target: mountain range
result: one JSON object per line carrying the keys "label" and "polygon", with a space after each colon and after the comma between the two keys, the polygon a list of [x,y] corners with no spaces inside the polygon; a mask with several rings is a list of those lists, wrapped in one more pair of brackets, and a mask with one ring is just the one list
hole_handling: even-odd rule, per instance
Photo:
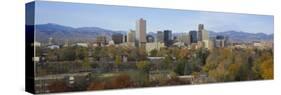
{"label": "mountain range", "polygon": [[[109,37],[107,38],[111,38],[111,35],[114,34],[125,34],[128,32],[124,31],[116,31],[108,29],[106,29],[98,27],[85,27],[75,28],[67,26],[60,25],[52,23],[47,23],[49,24],[41,24],[35,25],[35,28],[37,41],[43,42],[47,42],[50,37],[54,38],[54,39],[63,41],[67,40],[78,41],[86,41],[93,40],[95,39],[97,35],[103,35]],[[231,30],[230,31],[226,31],[220,32],[209,31],[209,37],[214,37],[217,35],[221,35],[228,36],[231,41],[243,42],[254,41],[273,41],[273,34],[257,33],[250,33],[241,31]],[[152,32],[147,33],[154,36],[156,36],[156,33]],[[180,33],[173,33],[173,35],[180,35]]]}
{"label": "mountain range", "polygon": [[59,41],[71,40],[72,41],[85,41],[96,40],[94,39],[98,36],[96,35],[102,35],[106,36],[110,38],[112,34],[116,34],[121,33],[123,34],[127,32],[123,31],[115,31],[107,29],[105,29],[97,27],[84,27],[76,28],[60,25],[52,23],[47,23],[49,24],[41,24],[35,25],[35,28],[37,41],[43,42],[47,42],[49,37],[51,37]]}

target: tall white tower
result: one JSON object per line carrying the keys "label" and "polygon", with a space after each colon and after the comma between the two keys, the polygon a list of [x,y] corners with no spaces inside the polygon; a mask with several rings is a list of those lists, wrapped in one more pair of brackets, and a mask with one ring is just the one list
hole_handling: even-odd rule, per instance
{"label": "tall white tower", "polygon": [[137,47],[141,47],[140,46],[142,47],[145,46],[146,42],[146,20],[145,20],[141,18],[142,19],[137,20],[136,25],[136,41]]}

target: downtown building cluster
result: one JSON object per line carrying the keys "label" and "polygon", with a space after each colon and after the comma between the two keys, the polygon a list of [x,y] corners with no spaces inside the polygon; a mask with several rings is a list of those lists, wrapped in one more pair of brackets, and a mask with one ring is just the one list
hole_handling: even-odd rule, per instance
{"label": "downtown building cluster", "polygon": [[[172,30],[158,30],[154,35],[148,34],[147,33],[147,25],[146,21],[142,18],[136,21],[136,29],[134,30],[130,30],[125,34],[114,34],[111,36],[111,40],[106,43],[106,37],[104,36],[100,36],[96,38],[97,46],[102,46],[107,44],[110,45],[124,45],[142,48],[145,48],[147,52],[149,52],[154,49],[159,50],[160,48],[167,47],[178,47],[197,48],[204,48],[208,49],[226,47],[227,45],[228,37],[219,35],[220,36],[213,37],[209,37],[209,35],[208,31],[204,28],[204,24],[199,24],[198,26],[198,30],[191,30],[187,32],[178,33],[174,33],[174,35]],[[100,43],[103,42],[102,44]]]}
{"label": "downtown building cluster", "polygon": [[[214,37],[210,37],[209,34],[208,30],[205,29],[204,24],[198,24],[198,29],[196,30],[191,30],[187,32],[183,32],[173,33],[173,31],[168,29],[165,29],[156,31],[156,33],[152,34],[148,34],[147,31],[147,23],[145,19],[141,18],[137,20],[135,25],[135,29],[131,29],[127,32],[122,34],[123,33],[115,33],[111,35],[97,35],[94,42],[90,44],[91,43],[87,43],[79,42],[70,45],[69,41],[65,41],[65,45],[58,45],[54,44],[54,39],[50,36],[48,43],[48,48],[52,49],[59,48],[62,46],[64,47],[71,46],[76,46],[87,47],[91,46],[91,45],[95,47],[100,46],[100,47],[112,45],[119,46],[129,46],[133,47],[142,48],[149,52],[153,50],[159,50],[160,48],[169,47],[180,47],[191,48],[195,49],[202,48],[210,49],[215,48],[222,48],[227,46],[228,44],[228,36],[218,35]],[[36,43],[40,44],[39,42]]]}

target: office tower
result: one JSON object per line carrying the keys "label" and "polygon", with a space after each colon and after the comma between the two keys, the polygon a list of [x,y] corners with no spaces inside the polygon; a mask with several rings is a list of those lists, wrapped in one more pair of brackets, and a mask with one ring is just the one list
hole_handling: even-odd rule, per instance
{"label": "office tower", "polygon": [[207,30],[204,29],[200,31],[202,31],[202,41],[204,45],[204,47],[209,49],[209,44],[210,46],[209,41],[209,34]]}
{"label": "office tower", "polygon": [[209,40],[209,44],[208,49],[212,49],[215,48],[215,38],[217,37],[210,37]]}
{"label": "office tower", "polygon": [[215,42],[215,47],[219,48],[223,48],[227,46],[228,37],[220,35],[218,35],[217,37],[216,35]]}
{"label": "office tower", "polygon": [[118,44],[123,43],[123,35],[118,33],[119,34],[114,34],[112,35],[112,39],[114,42],[114,44]]}
{"label": "office tower", "polygon": [[127,42],[127,35],[124,35],[123,38],[123,43]]}
{"label": "office tower", "polygon": [[203,24],[199,24],[198,27],[198,32],[197,37],[198,41],[202,41],[202,36],[204,28],[204,25]]}
{"label": "office tower", "polygon": [[187,33],[182,33],[182,34],[177,37],[179,38],[177,38],[179,42],[183,42],[185,45],[189,45],[191,43],[190,40],[190,35]]}
{"label": "office tower", "polygon": [[172,35],[172,31],[170,30],[164,30],[164,40],[165,46],[169,47],[170,46],[173,44],[173,41],[172,38],[173,40]]}
{"label": "office tower", "polygon": [[209,34],[207,30],[203,29],[202,32],[202,40],[204,41],[205,40],[209,40]]}
{"label": "office tower", "polygon": [[136,35],[134,30],[130,30],[127,34],[127,42],[135,42],[136,36],[135,38]]}
{"label": "office tower", "polygon": [[190,42],[193,43],[197,43],[197,31],[193,30],[189,32],[190,38]]}
{"label": "office tower", "polygon": [[147,42],[150,43],[155,41],[155,38],[151,35],[147,35],[146,38]]}
{"label": "office tower", "polygon": [[142,46],[141,47],[145,46],[146,40],[146,20],[145,20],[141,18],[142,19],[137,20],[136,25],[136,40],[137,44],[136,42],[137,46],[138,47]]}
{"label": "office tower", "polygon": [[172,31],[170,30],[164,30],[164,42],[166,42],[172,40]]}
{"label": "office tower", "polygon": [[164,33],[161,31],[157,31],[157,40],[156,38],[157,42],[164,42]]}
{"label": "office tower", "polygon": [[199,23],[198,28],[199,31],[204,29],[204,24],[200,24]]}

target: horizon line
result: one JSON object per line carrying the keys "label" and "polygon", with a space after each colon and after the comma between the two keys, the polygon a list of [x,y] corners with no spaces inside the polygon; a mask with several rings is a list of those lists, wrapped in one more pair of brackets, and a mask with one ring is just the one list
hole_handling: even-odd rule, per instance
{"label": "horizon line", "polygon": [[[126,33],[131,30],[136,30],[131,28],[130,29],[124,30],[118,30],[110,29],[102,27],[94,26],[87,26],[77,27],[69,25],[65,25],[61,24],[48,22],[49,23],[41,23],[35,24],[35,26],[38,25],[46,25],[48,24],[61,26],[66,27],[75,28],[73,29],[84,28],[95,28],[93,27],[97,28],[101,28],[101,29],[113,31],[118,32],[118,31],[121,32],[126,32]],[[273,33],[267,33],[261,32],[253,33],[240,30],[236,30],[230,29],[229,30],[216,32],[216,31],[205,29],[209,32],[212,32],[219,33],[232,31],[239,32],[254,34],[258,34],[260,33],[268,35],[274,35],[274,30]],[[146,33],[156,33],[157,31],[170,30],[173,32],[173,31],[172,29],[163,29],[159,30],[156,30],[152,32],[153,31],[146,31]],[[192,30],[188,30],[184,32],[174,32],[175,33],[184,33],[192,31],[195,31],[193,30],[197,31],[197,29],[190,29]]]}

